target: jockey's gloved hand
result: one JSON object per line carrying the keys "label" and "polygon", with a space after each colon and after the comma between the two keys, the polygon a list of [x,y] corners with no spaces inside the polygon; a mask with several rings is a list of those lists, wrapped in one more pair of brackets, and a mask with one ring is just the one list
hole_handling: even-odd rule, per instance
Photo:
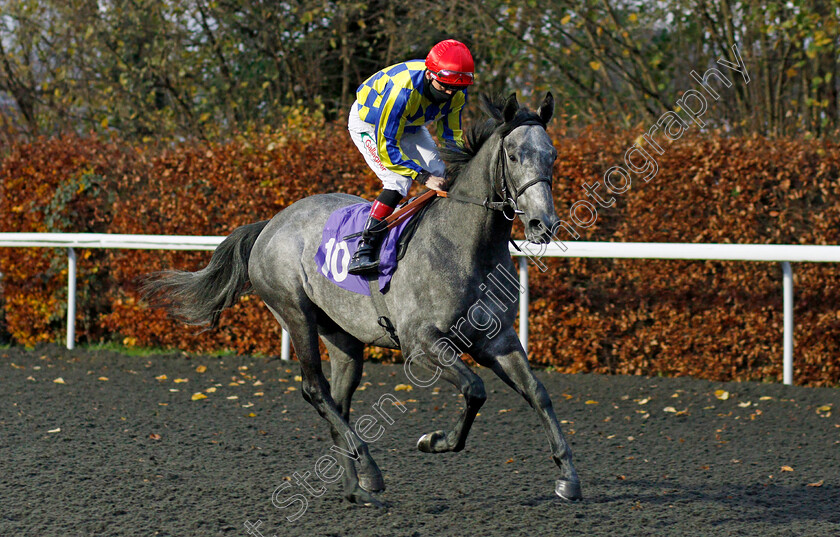
{"label": "jockey's gloved hand", "polygon": [[431,176],[425,181],[425,186],[430,189],[441,191],[446,191],[448,184],[445,178],[437,176]]}

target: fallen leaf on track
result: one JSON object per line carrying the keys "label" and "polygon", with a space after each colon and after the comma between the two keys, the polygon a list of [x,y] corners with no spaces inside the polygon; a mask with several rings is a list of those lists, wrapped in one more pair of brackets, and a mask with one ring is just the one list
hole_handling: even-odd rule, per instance
{"label": "fallen leaf on track", "polygon": [[724,390],[716,390],[714,393],[715,397],[721,400],[725,400],[729,399],[730,395],[728,391]]}
{"label": "fallen leaf on track", "polygon": [[596,401],[592,400],[588,400],[584,403],[587,405],[600,404]]}
{"label": "fallen leaf on track", "polygon": [[99,381],[107,381],[110,380],[106,377],[103,376],[98,378]]}
{"label": "fallen leaf on track", "polygon": [[202,373],[206,372],[207,368],[207,367],[203,365],[199,365],[196,369],[197,374],[198,373]]}
{"label": "fallen leaf on track", "polygon": [[61,431],[60,427],[55,429],[49,430],[46,432],[51,433],[57,433]]}
{"label": "fallen leaf on track", "polygon": [[791,467],[786,465],[781,467],[781,471],[786,472],[792,472],[795,470]]}
{"label": "fallen leaf on track", "polygon": [[151,433],[149,436],[150,439],[155,440],[160,440],[161,438],[161,436],[159,434]]}
{"label": "fallen leaf on track", "polygon": [[217,391],[217,388],[215,387],[210,387],[205,390],[206,393],[213,393]]}
{"label": "fallen leaf on track", "polygon": [[668,406],[670,407],[666,407],[662,410],[665,412],[672,413],[676,413],[677,411],[674,407]]}
{"label": "fallen leaf on track", "polygon": [[824,481],[825,480],[820,480],[820,481],[812,483],[807,484],[806,486],[811,487],[820,487],[823,485]]}
{"label": "fallen leaf on track", "polygon": [[189,382],[189,379],[185,378],[177,378],[172,381],[175,383],[184,383]]}
{"label": "fallen leaf on track", "polygon": [[57,384],[66,384],[63,378],[61,377],[57,377],[53,382]]}
{"label": "fallen leaf on track", "polygon": [[155,380],[162,381],[167,380],[167,375],[163,374],[154,378],[157,379]]}
{"label": "fallen leaf on track", "polygon": [[192,401],[196,401],[198,400],[205,399],[208,397],[204,394],[199,392],[198,393],[194,393],[191,398]]}
{"label": "fallen leaf on track", "polygon": [[403,384],[399,384],[395,387],[395,391],[410,391],[414,389],[411,385]]}
{"label": "fallen leaf on track", "polygon": [[515,459],[511,458],[506,461],[506,464],[513,463]]}

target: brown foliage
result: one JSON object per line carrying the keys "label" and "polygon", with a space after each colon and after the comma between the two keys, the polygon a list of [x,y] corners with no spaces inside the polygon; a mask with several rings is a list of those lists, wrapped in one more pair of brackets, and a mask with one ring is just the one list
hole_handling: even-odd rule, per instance
{"label": "brown foliage", "polygon": [[[3,231],[202,235],[226,235],[237,226],[268,218],[295,200],[319,192],[344,191],[372,198],[380,187],[340,124],[283,137],[253,134],[225,144],[166,147],[131,147],[95,138],[58,138],[15,147],[1,163]],[[780,380],[782,347],[781,269],[774,263],[567,259],[547,259],[548,271],[531,270],[530,360],[552,365],[565,372],[686,375],[712,379]],[[725,137],[713,134],[680,139],[658,156],[659,172],[649,183],[637,182],[608,209],[600,208],[596,224],[581,232],[583,240],[642,242],[693,242],[837,244],[840,225],[837,181],[840,147],[836,143]],[[128,345],[175,347],[192,351],[231,350],[272,354],[279,348],[280,328],[256,296],[247,297],[223,316],[220,329],[201,334],[137,303],[136,279],[143,274],[167,268],[195,270],[208,263],[210,252],[86,250],[79,252],[78,339],[87,341],[114,340]],[[65,255],[57,250],[0,248],[6,326],[15,341],[26,345],[62,339],[66,299]],[[840,379],[840,364],[836,359],[840,330],[838,274],[833,265],[794,265],[796,292],[796,382],[834,386]],[[562,130],[553,132],[559,155],[555,176],[557,214],[565,218],[572,203],[586,197],[581,185],[598,180],[609,167],[620,164],[636,133],[591,128],[572,137]],[[370,356],[388,359],[394,355],[371,349]],[[572,238],[557,235],[573,248]]]}

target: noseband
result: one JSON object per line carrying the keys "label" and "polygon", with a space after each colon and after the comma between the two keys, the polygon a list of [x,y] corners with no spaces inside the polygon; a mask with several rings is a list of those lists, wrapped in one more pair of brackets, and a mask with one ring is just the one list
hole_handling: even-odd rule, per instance
{"label": "noseband", "polygon": [[[552,177],[540,177],[533,179],[518,187],[510,181],[507,166],[508,155],[504,145],[504,135],[501,139],[501,155],[498,162],[498,173],[499,181],[493,181],[493,197],[502,199],[499,201],[493,201],[489,197],[482,200],[470,197],[451,194],[447,192],[439,192],[440,196],[482,206],[489,210],[500,211],[506,219],[513,221],[518,214],[524,214],[524,211],[518,209],[517,200],[529,188],[539,183],[545,182],[552,186]],[[532,119],[518,126],[533,125],[545,126],[542,122]]]}

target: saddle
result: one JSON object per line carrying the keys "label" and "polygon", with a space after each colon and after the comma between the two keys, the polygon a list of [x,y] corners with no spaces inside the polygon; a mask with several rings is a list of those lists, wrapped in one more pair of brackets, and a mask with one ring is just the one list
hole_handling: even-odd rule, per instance
{"label": "saddle", "polygon": [[[362,233],[358,232],[345,235],[339,232],[345,227],[359,229],[361,223],[367,219],[370,205],[358,204],[337,210],[328,219],[322,235],[322,242],[315,255],[316,264],[320,272],[334,284],[346,290],[370,296],[377,314],[378,324],[384,329],[384,334],[374,344],[382,340],[387,344],[388,339],[396,348],[400,348],[400,342],[382,294],[387,286],[399,260],[403,258],[420,222],[431,204],[438,195],[437,191],[430,190],[400,206],[394,213],[385,219],[386,228],[392,228],[382,245],[380,269],[375,273],[360,275],[351,275],[346,272],[346,267],[350,254],[358,244]],[[345,225],[349,222],[355,225]]]}
{"label": "saddle", "polygon": [[[434,190],[430,190],[422,194],[411,199],[402,205],[398,206],[394,212],[385,219],[386,227],[389,229],[396,226],[404,220],[413,216],[404,227],[398,238],[396,246],[396,260],[399,261],[404,257],[408,244],[413,236],[419,223],[422,219],[428,209],[438,197],[438,192]],[[361,236],[362,232],[356,232],[343,237],[344,240],[349,240],[357,238]]]}

